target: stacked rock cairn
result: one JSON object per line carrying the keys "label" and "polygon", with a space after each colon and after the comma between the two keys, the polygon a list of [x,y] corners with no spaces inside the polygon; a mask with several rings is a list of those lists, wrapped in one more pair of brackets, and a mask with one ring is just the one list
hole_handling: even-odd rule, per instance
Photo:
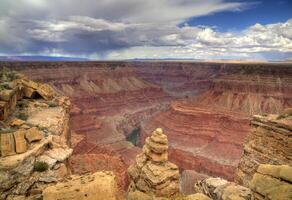
{"label": "stacked rock cairn", "polygon": [[179,191],[179,172],[178,167],[174,164],[168,161],[168,141],[167,137],[163,132],[162,128],[157,128],[152,134],[151,136],[146,138],[142,153],[136,156],[135,163],[129,167],[128,172],[131,181],[130,186],[128,192],[128,199],[146,199],[156,197],[170,197],[176,195]]}

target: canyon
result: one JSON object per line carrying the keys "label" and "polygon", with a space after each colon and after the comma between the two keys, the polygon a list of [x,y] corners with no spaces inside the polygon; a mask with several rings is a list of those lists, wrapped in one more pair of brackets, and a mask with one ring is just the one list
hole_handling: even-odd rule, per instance
{"label": "canyon", "polygon": [[126,61],[124,62],[1,62],[0,65],[21,72],[33,80],[50,84],[57,92],[69,97],[72,104],[70,115],[70,125],[72,132],[70,139],[73,153],[69,160],[69,164],[73,173],[80,174],[85,172],[103,170],[111,170],[117,175],[119,188],[126,189],[129,183],[126,171],[140,152],[146,138],[158,127],[163,129],[169,140],[169,160],[177,165],[184,177],[193,177],[182,179],[184,193],[190,193],[195,182],[206,176],[218,176],[232,181],[241,156],[243,152],[243,144],[250,129],[249,125],[252,114],[279,113],[286,108],[292,107],[292,64],[270,63],[216,63],[190,62]]}

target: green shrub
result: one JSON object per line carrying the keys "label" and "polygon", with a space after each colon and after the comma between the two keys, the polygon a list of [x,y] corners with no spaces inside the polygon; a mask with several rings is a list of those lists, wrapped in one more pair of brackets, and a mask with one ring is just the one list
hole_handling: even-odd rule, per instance
{"label": "green shrub", "polygon": [[43,172],[47,170],[48,170],[49,166],[46,162],[45,162],[37,161],[39,162],[35,162],[34,167],[34,171]]}
{"label": "green shrub", "polygon": [[49,107],[57,107],[59,105],[57,103],[53,102],[48,102]]}
{"label": "green shrub", "polygon": [[26,101],[21,100],[23,101],[18,101],[17,103],[17,107],[21,108],[19,109],[27,108],[28,106],[28,102]]}
{"label": "green shrub", "polygon": [[7,75],[10,81],[15,80],[17,77],[17,75],[15,71],[10,71],[10,73],[9,71]]}
{"label": "green shrub", "polygon": [[26,121],[28,119],[28,115],[24,113],[19,113],[16,117],[22,120]]}
{"label": "green shrub", "polygon": [[10,128],[1,128],[0,130],[0,134],[3,133],[10,133],[14,132],[14,129]]}
{"label": "green shrub", "polygon": [[282,114],[278,116],[277,119],[278,120],[286,118],[288,116],[286,114]]}
{"label": "green shrub", "polygon": [[9,90],[10,89],[12,89],[8,82],[4,82],[2,83],[1,84],[1,88]]}
{"label": "green shrub", "polygon": [[18,76],[16,72],[14,71],[12,71],[8,69],[5,67],[3,67],[0,72],[0,78],[1,82],[7,82],[7,81],[9,82],[15,80],[17,77],[18,79]]}

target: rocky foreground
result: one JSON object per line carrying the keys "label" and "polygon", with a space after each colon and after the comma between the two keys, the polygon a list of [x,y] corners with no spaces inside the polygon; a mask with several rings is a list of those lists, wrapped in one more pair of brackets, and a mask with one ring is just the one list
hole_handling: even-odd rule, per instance
{"label": "rocky foreground", "polygon": [[73,150],[68,146],[70,137],[69,118],[70,103],[69,99],[59,95],[48,85],[34,82],[19,74],[2,69],[1,73],[0,86],[1,84],[0,95],[1,122],[0,125],[1,129],[0,136],[0,199],[14,199],[23,198],[30,195],[34,198],[38,198],[42,196],[42,190],[49,185],[60,180],[70,173],[67,163],[67,161]]}

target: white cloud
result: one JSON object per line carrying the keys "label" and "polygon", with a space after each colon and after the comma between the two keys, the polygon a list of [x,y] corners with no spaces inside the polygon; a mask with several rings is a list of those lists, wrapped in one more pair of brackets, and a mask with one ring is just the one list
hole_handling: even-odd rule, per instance
{"label": "white cloud", "polygon": [[124,57],[129,58],[156,58],[160,56],[160,58],[191,58],[195,59],[230,58],[249,58],[249,59],[258,57],[262,58],[265,57],[265,53],[275,52],[282,53],[292,54],[292,40],[290,36],[292,35],[292,20],[289,20],[284,23],[271,24],[265,25],[257,24],[246,29],[238,33],[224,32],[226,33],[218,32],[211,28],[191,27],[187,26],[182,28],[175,34],[162,36],[164,38],[168,38],[168,41],[176,41],[177,46],[166,46],[156,47],[148,46],[134,47],[129,49],[116,51],[109,55],[109,59],[120,59]]}
{"label": "white cloud", "polygon": [[214,27],[199,26],[193,27],[186,25],[181,28],[177,25],[192,17],[201,16],[223,11],[236,11],[244,9],[253,4],[242,3],[238,1],[210,0],[199,1],[191,0],[103,0],[96,1],[86,0],[5,0],[0,0],[0,54],[21,54],[26,53],[37,54],[66,55],[83,56],[113,59],[136,58],[215,58],[252,57],[257,56],[264,57],[272,52],[278,54],[292,55],[292,19],[286,22],[266,25],[256,24],[240,32],[218,32]]}

